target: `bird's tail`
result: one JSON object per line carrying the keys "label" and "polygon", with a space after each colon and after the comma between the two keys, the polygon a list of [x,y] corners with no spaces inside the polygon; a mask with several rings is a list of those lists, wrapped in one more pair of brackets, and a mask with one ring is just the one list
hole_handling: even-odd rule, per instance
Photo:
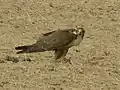
{"label": "bird's tail", "polygon": [[14,48],[17,50],[21,50],[17,52],[17,54],[26,53],[39,52],[37,51],[41,52],[45,50],[40,49],[42,50],[38,50],[38,48],[37,48],[33,45],[30,45],[26,46],[19,46]]}

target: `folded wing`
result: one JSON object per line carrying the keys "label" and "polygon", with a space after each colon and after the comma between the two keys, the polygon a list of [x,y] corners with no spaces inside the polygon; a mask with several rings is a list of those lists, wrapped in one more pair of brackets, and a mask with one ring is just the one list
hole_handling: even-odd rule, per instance
{"label": "folded wing", "polygon": [[40,52],[47,51],[59,49],[68,48],[67,45],[71,43],[75,38],[76,40],[76,35],[74,35],[74,34],[69,32],[69,30],[64,30],[66,31],[57,30],[59,31],[53,31],[49,33],[47,33],[44,35],[46,36],[38,40],[37,41],[35,44],[23,46],[19,46],[14,49],[18,50],[22,50],[17,52],[18,54],[21,53],[25,53]]}

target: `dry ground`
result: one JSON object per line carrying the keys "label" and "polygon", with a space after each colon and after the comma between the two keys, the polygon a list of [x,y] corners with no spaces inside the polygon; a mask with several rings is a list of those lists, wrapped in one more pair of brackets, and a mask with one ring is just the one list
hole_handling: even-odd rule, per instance
{"label": "dry ground", "polygon": [[[0,0],[0,90],[120,90],[120,0]],[[46,52],[33,54],[29,54],[25,55],[26,54],[16,55],[15,52],[14,47],[20,45],[30,44],[34,42],[41,34],[49,31],[54,29],[54,30],[66,28],[72,28],[76,26],[84,26],[86,32],[85,37],[83,41],[79,46],[71,48],[68,53],[67,58],[71,57],[73,65],[69,65],[68,63],[56,62],[53,58],[53,52]],[[9,55],[9,59],[5,57]],[[19,60],[14,59],[19,57]],[[25,59],[30,57],[30,60]]]}

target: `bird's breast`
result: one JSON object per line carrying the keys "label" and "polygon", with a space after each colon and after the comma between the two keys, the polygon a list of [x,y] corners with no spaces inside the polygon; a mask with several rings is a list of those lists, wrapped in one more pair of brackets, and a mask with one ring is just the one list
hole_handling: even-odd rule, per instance
{"label": "bird's breast", "polygon": [[71,46],[75,46],[79,45],[82,40],[81,36],[79,36],[69,44],[70,48]]}
{"label": "bird's breast", "polygon": [[75,46],[80,44],[80,43],[82,40],[82,38],[77,38],[77,39],[73,41],[73,42]]}

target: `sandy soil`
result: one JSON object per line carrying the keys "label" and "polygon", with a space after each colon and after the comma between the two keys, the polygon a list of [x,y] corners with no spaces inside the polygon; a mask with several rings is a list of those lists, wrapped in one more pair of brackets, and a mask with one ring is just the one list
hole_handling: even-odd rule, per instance
{"label": "sandy soil", "polygon": [[[120,90],[120,0],[0,0],[0,90]],[[73,28],[77,25],[78,26],[82,26],[85,28],[86,32],[84,39],[80,45],[76,47],[71,48],[67,55],[68,59],[70,56],[73,64],[71,65],[67,63],[60,62],[56,62],[53,57],[53,52],[47,52],[30,54],[26,54],[16,55],[16,51],[14,49],[15,46],[29,44],[35,42],[38,37],[43,33],[53,30],[61,29],[66,28]],[[30,60],[26,59],[30,57]]]}

